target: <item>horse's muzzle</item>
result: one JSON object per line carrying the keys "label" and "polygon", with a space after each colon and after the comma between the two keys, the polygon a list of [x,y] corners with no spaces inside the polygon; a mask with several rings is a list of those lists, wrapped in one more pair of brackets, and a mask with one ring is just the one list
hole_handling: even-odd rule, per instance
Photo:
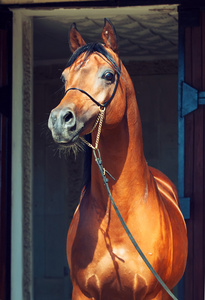
{"label": "horse's muzzle", "polygon": [[52,133],[53,139],[58,143],[67,143],[71,141],[74,137],[76,133],[76,117],[73,111],[66,107],[64,108],[56,108],[51,111],[48,122],[48,126]]}

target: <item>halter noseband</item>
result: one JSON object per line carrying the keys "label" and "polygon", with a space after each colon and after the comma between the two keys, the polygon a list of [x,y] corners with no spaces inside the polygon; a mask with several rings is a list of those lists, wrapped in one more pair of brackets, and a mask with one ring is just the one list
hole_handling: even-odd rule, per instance
{"label": "halter noseband", "polygon": [[74,87],[68,88],[65,92],[65,94],[71,90],[75,90],[79,91],[84,94],[88,96],[93,102],[101,108],[104,108],[110,103],[114,96],[116,92],[118,84],[121,71],[121,67],[120,58],[119,59],[119,70],[117,74],[117,78],[116,82],[115,87],[111,96],[106,102],[102,104],[97,101],[89,94],[85,91],[79,88]]}

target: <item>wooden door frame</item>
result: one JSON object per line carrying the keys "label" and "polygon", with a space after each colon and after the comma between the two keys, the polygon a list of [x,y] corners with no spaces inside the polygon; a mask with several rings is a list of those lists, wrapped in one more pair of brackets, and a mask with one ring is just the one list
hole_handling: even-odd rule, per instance
{"label": "wooden door frame", "polygon": [[0,264],[1,268],[0,277],[0,299],[5,300],[10,298],[10,256],[11,222],[11,124],[12,120],[11,113],[11,99],[12,79],[11,81],[12,73],[12,13],[7,9],[0,9],[0,60],[0,125],[0,150],[1,154],[0,161]]}
{"label": "wooden door frame", "polygon": [[13,13],[13,80],[12,103],[12,208],[11,243],[11,300],[20,299],[33,299],[32,286],[32,51],[33,47],[32,40],[32,20],[27,14],[20,10],[15,10]]}
{"label": "wooden door frame", "polygon": [[204,296],[204,280],[205,276],[204,257],[203,253],[204,249],[205,238],[203,233],[204,227],[204,220],[203,211],[205,208],[203,202],[205,194],[203,190],[204,180],[203,167],[205,163],[203,142],[205,138],[204,127],[203,121],[205,117],[205,110],[203,106],[205,103],[205,75],[202,70],[204,69],[204,53],[205,45],[204,41],[205,35],[205,13],[201,7],[192,8],[180,7],[179,14],[179,32],[180,36],[179,41],[179,108],[179,185],[179,195],[182,199],[187,207],[188,217],[187,223],[189,244],[189,249],[187,267],[184,278],[185,298],[191,300],[196,299],[202,300]]}

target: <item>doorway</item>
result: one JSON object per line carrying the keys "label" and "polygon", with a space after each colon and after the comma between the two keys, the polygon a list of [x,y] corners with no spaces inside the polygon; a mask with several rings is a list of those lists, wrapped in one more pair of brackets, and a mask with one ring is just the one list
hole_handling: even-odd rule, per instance
{"label": "doorway", "polygon": [[63,94],[62,84],[59,79],[70,55],[68,44],[68,31],[71,23],[76,22],[78,28],[86,42],[97,41],[101,40],[101,33],[104,17],[109,18],[114,25],[119,36],[120,56],[128,71],[134,83],[142,121],[145,156],[149,164],[161,170],[177,185],[178,134],[177,115],[178,91],[178,19],[177,6],[160,6],[102,9],[69,9],[60,13],[33,17],[34,52],[33,103],[33,243],[33,291],[35,300],[46,300],[71,299],[72,288],[66,258],[66,233],[74,211],[79,200],[82,183],[83,153],[79,153],[76,158],[72,154],[65,156],[59,154],[51,138],[47,128],[47,120],[51,109],[55,107],[61,99]]}

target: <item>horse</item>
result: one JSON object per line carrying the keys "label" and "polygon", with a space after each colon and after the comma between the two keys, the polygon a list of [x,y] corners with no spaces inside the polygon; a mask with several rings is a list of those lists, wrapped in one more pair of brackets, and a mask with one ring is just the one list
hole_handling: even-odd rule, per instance
{"label": "horse", "polygon": [[[103,43],[85,43],[74,22],[70,30],[70,47],[73,53],[62,75],[65,88],[65,94],[58,106],[51,111],[48,122],[54,141],[64,148],[70,148],[79,143],[85,143],[93,149],[90,165],[90,177],[82,191],[81,198],[69,228],[67,238],[67,256],[73,288],[72,299],[77,300],[93,299],[98,300],[170,299],[171,298],[147,266],[128,236],[114,209],[105,184],[108,180],[110,192],[126,225],[150,264],[170,290],[178,283],[184,273],[187,257],[187,232],[185,222],[179,207],[177,191],[174,185],[163,173],[147,164],[143,150],[142,130],[139,112],[133,85],[130,77],[119,57],[117,36],[113,25],[109,20],[105,19],[102,35]],[[96,157],[99,153],[104,174],[108,177],[106,182],[102,179],[102,175],[96,162]],[[84,137],[90,134],[93,139],[90,143]]]}

